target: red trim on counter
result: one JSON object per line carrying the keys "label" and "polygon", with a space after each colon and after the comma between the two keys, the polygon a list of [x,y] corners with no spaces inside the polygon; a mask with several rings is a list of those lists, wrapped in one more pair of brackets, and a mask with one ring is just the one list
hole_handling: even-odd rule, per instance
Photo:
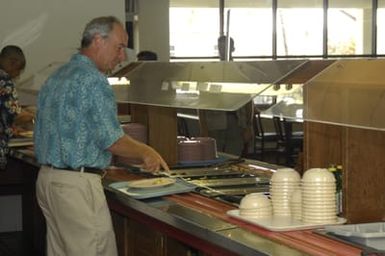
{"label": "red trim on counter", "polygon": [[144,224],[156,230],[158,230],[162,233],[177,240],[178,240],[211,256],[237,256],[238,254],[233,253],[226,250],[220,247],[214,245],[206,241],[189,234],[183,231],[173,227],[167,224],[135,210],[131,208],[125,206],[117,200],[109,197],[108,202],[109,208],[127,217]]}
{"label": "red trim on counter", "polygon": [[262,236],[290,247],[315,256],[358,256],[362,254],[360,249],[314,233],[310,230],[289,231],[281,232],[274,232],[242,221],[231,217],[225,213],[229,210],[236,208],[225,203],[210,199],[195,193],[187,193],[185,194],[180,194],[167,196],[167,198],[177,203],[201,212],[215,216],[225,221],[243,228]]}

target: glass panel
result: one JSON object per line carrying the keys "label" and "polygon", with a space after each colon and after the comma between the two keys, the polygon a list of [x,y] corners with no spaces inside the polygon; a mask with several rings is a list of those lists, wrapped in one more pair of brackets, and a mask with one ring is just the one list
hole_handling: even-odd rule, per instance
{"label": "glass panel", "polygon": [[279,116],[282,118],[287,118],[297,120],[303,120],[303,84],[279,84],[270,88],[262,93],[261,95],[276,95],[278,103],[272,106],[266,110],[261,113],[271,116]]}
{"label": "glass panel", "polygon": [[385,54],[385,0],[380,0],[378,1],[377,20],[377,53],[380,54]]}
{"label": "glass panel", "polygon": [[328,54],[333,55],[343,55],[366,54],[371,54],[371,27],[372,11],[371,0],[357,0],[353,1],[339,0],[329,0],[328,21]]}
{"label": "glass panel", "polygon": [[385,60],[381,59],[360,59],[358,60],[341,60],[334,63],[304,86],[304,119],[311,121],[336,124],[340,125],[373,129],[380,130],[385,130],[385,121],[384,117],[385,109],[385,83],[383,73],[385,69]]}
{"label": "glass panel", "polygon": [[229,34],[234,40],[235,49],[232,56],[272,56],[272,5],[271,0],[266,1],[225,1],[225,16],[227,21],[227,11],[230,10],[230,19]]}
{"label": "glass panel", "polygon": [[170,6],[169,20],[170,34],[170,56],[181,57],[215,56],[218,56],[216,48],[218,35],[219,35],[219,6],[217,0],[207,0],[204,6],[198,6],[196,5],[192,7],[176,7]]}
{"label": "glass panel", "polygon": [[128,67],[128,72],[122,71],[119,76],[123,76],[129,81],[129,85],[112,85],[118,102],[124,102],[160,106],[194,109],[201,109],[224,110],[233,111],[238,109],[258,94],[269,89],[273,83],[279,81],[288,74],[307,62],[303,60],[288,60],[286,61],[233,62],[180,62],[176,63],[164,62],[143,62],[133,69]]}
{"label": "glass panel", "polygon": [[277,55],[322,55],[323,21],[323,9],[322,0],[316,0],[310,1],[306,0],[293,2],[294,1],[285,0],[287,1],[278,1],[277,18]]}

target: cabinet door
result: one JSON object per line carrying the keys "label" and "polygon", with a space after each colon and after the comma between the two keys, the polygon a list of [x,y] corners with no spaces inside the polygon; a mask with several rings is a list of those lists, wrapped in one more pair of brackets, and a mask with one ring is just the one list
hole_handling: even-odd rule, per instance
{"label": "cabinet door", "polygon": [[165,254],[163,255],[170,256],[206,256],[206,254],[196,249],[190,247],[176,240],[166,236],[165,241]]}
{"label": "cabinet door", "polygon": [[114,227],[118,250],[119,256],[164,256],[164,247],[163,238],[162,234],[156,231],[145,225],[128,218],[112,211],[111,214]]}
{"label": "cabinet door", "polygon": [[207,255],[202,252],[163,234],[150,227],[150,226],[133,220],[119,214],[111,210],[111,214],[115,232],[119,256],[192,256],[190,255],[203,256]]}
{"label": "cabinet door", "polygon": [[128,247],[128,252],[127,256],[163,256],[164,248],[163,237],[160,232],[155,231],[150,227],[144,224],[132,220],[128,220],[128,242],[127,240]]}
{"label": "cabinet door", "polygon": [[119,256],[124,256],[128,255],[128,246],[127,242],[128,232],[127,226],[128,219],[121,215],[113,211],[111,211],[111,216],[114,229],[116,238],[118,252]]}

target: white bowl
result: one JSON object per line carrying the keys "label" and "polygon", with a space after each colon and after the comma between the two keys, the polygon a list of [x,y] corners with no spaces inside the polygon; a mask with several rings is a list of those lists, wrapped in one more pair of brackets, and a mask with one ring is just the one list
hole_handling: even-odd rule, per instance
{"label": "white bowl", "polygon": [[303,195],[314,196],[328,196],[335,195],[336,191],[334,190],[303,190],[302,193]]}
{"label": "white bowl", "polygon": [[327,192],[319,193],[311,192],[313,193],[307,192],[302,192],[302,198],[311,199],[316,199],[323,198],[327,199],[335,197],[335,192]]}
{"label": "white bowl", "polygon": [[302,204],[305,206],[317,206],[324,205],[322,206],[336,205],[336,200],[314,200],[302,199]]}
{"label": "white bowl", "polygon": [[291,195],[290,201],[293,203],[295,202],[297,203],[301,203],[302,201],[302,193],[301,189],[297,189],[293,191]]}
{"label": "white bowl", "polygon": [[336,211],[336,205],[317,205],[319,206],[302,205],[302,211],[311,212],[327,212]]}
{"label": "white bowl", "polygon": [[290,201],[289,198],[282,198],[276,197],[278,198],[272,197],[271,201],[273,205],[279,205],[277,204],[285,205],[289,205]]}
{"label": "white bowl", "polygon": [[335,195],[334,193],[326,194],[310,194],[302,193],[302,200],[305,201],[329,201],[333,200],[334,201],[336,196]]}
{"label": "white bowl", "polygon": [[301,183],[301,181],[270,181],[270,185],[273,186],[299,186]]}
{"label": "white bowl", "polygon": [[270,197],[286,197],[290,198],[292,194],[293,191],[285,192],[284,190],[283,192],[279,191],[270,191]]}
{"label": "white bowl", "polygon": [[333,174],[331,172],[324,168],[312,168],[310,169],[309,169],[303,174],[302,181],[304,183],[310,182],[313,183],[317,182],[320,183],[330,183],[335,182],[335,178]]}
{"label": "white bowl", "polygon": [[292,191],[299,188],[300,187],[299,185],[291,186],[276,186],[272,185],[274,186],[270,186],[270,190],[288,191]]}
{"label": "white bowl", "polygon": [[272,183],[277,182],[300,182],[301,178],[298,172],[291,168],[283,168],[281,169],[277,169],[277,171],[272,175],[271,180]]}
{"label": "white bowl", "polygon": [[267,195],[266,195],[263,193],[252,193],[244,196],[241,200],[239,207],[241,209],[253,209],[266,207],[271,206],[271,204],[270,200]]}
{"label": "white bowl", "polygon": [[324,183],[313,183],[305,182],[301,184],[302,187],[307,188],[315,188],[313,187],[322,188],[335,188],[336,186],[334,182]]}
{"label": "white bowl", "polygon": [[330,192],[334,192],[336,191],[336,187],[315,187],[317,186],[312,187],[308,187],[302,186],[302,190],[305,191],[310,191],[308,192],[317,191],[324,192],[322,191]]}

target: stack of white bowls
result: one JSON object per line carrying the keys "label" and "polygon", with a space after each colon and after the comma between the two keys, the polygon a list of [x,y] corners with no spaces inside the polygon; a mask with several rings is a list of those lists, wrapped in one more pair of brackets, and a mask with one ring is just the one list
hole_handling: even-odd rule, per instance
{"label": "stack of white bowls", "polygon": [[302,222],[309,224],[324,224],[335,223],[337,219],[336,210],[336,199],[335,195],[336,191],[335,179],[333,174],[326,169],[318,168],[313,168],[306,171],[303,176],[302,181]]}
{"label": "stack of white bowls", "polygon": [[290,202],[291,216],[293,219],[302,221],[302,192],[300,188],[297,188],[297,189],[293,191]]}
{"label": "stack of white bowls", "polygon": [[282,168],[284,169],[279,169],[272,175],[271,180],[270,189],[270,193],[273,209],[273,215],[278,216],[291,216],[290,202],[291,196],[294,191],[300,187],[301,178],[298,172],[293,169],[289,168]]}
{"label": "stack of white bowls", "polygon": [[240,215],[255,218],[263,218],[270,217],[272,214],[272,208],[270,200],[265,194],[261,193],[250,193],[252,194],[248,194],[243,197],[240,203],[239,212]]}

